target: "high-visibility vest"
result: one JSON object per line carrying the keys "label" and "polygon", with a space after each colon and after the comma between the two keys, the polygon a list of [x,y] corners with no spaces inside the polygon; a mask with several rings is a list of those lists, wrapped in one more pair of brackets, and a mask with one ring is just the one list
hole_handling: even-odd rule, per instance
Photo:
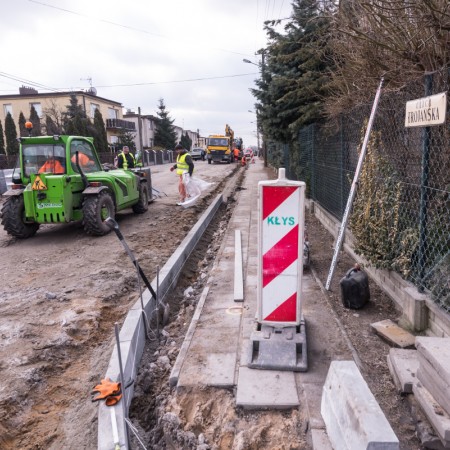
{"label": "high-visibility vest", "polygon": [[[126,156],[124,152],[122,152],[119,154],[119,158],[121,155],[123,159],[123,169],[128,169],[128,162]],[[135,159],[132,153],[128,153],[131,157],[133,161],[133,166],[135,166]]]}
{"label": "high-visibility vest", "polygon": [[186,162],[186,156],[188,155],[187,151],[186,153],[177,156],[177,174],[180,175],[181,175],[189,170],[189,166]]}

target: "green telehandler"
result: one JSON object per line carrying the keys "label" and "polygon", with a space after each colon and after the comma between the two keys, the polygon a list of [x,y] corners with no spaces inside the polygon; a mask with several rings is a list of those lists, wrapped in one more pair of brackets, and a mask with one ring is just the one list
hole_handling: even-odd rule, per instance
{"label": "green telehandler", "polygon": [[93,138],[76,136],[56,135],[52,136],[26,137],[20,138],[19,166],[13,171],[12,188],[3,194],[6,198],[2,208],[2,223],[7,233],[18,238],[28,238],[34,235],[41,224],[58,223],[81,221],[87,234],[101,236],[111,231],[105,223],[106,218],[115,216],[115,212],[131,207],[136,214],[144,213],[148,208],[148,203],[153,199],[150,168],[129,170],[117,169],[109,170],[102,167],[93,143]]}

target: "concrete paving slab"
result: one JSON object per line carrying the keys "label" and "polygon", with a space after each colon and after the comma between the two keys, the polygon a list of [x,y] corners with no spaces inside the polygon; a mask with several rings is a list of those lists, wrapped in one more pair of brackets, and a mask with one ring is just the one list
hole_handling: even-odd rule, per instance
{"label": "concrete paving slab", "polygon": [[190,352],[193,352],[201,354],[216,353],[229,353],[233,350],[237,349],[239,336],[237,332],[234,328],[212,327],[202,327],[199,321],[197,325],[190,347]]}
{"label": "concrete paving slab", "polygon": [[419,363],[424,359],[436,370],[443,379],[450,381],[450,338],[424,337],[416,337],[416,345],[418,352]]}
{"label": "concrete paving slab", "polygon": [[450,381],[443,378],[441,374],[434,370],[434,369],[427,361],[420,361],[420,365],[417,374],[418,379],[421,383],[430,393],[443,409],[450,415]]}
{"label": "concrete paving slab", "polygon": [[389,319],[371,324],[372,329],[378,334],[386,340],[392,344],[398,347],[403,348],[413,347],[415,343],[415,336],[400,327]]}
{"label": "concrete paving slab", "polygon": [[209,386],[229,389],[235,385],[236,359],[236,352],[230,353],[195,353],[194,355],[189,353],[179,375],[177,386],[178,393],[184,389],[188,389]]}
{"label": "concrete paving slab", "polygon": [[353,361],[332,361],[323,390],[321,413],[324,419],[329,439],[335,449],[360,450],[366,449],[375,450],[399,450],[399,441],[381,409],[355,364]]}
{"label": "concrete paving slab", "polygon": [[400,393],[412,393],[413,384],[417,382],[417,371],[419,364],[417,350],[411,350],[395,348],[391,348],[387,357],[388,364],[391,374]]}
{"label": "concrete paving slab", "polygon": [[239,369],[236,399],[236,405],[248,409],[289,409],[299,406],[299,400],[294,375],[292,372],[250,369],[246,367],[240,367]]}
{"label": "concrete paving slab", "polygon": [[212,308],[208,310],[203,310],[201,316],[198,321],[198,328],[202,329],[205,328],[217,327],[224,328],[232,328],[235,330],[239,329],[242,313],[242,305],[234,303],[235,304],[231,304],[226,308]]}
{"label": "concrete paving slab", "polygon": [[446,448],[450,448],[450,418],[448,414],[446,414],[431,394],[421,383],[418,383],[413,386],[414,395],[422,410],[437,433],[443,444]]}

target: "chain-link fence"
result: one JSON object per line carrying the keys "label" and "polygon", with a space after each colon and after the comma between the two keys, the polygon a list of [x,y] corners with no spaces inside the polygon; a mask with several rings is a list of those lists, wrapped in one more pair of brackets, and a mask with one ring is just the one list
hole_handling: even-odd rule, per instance
{"label": "chain-link fence", "polygon": [[[408,101],[447,91],[450,84],[449,70],[445,69],[408,85],[400,91],[392,92],[386,90],[382,93],[355,199],[350,222],[350,228],[356,239],[356,250],[377,267],[394,270],[415,284],[422,291],[427,290],[439,305],[450,312],[450,111],[448,98],[445,124],[436,126],[405,128],[405,106]],[[268,161],[276,167],[285,166],[290,178],[307,182],[307,195],[316,201],[338,219],[342,219],[371,108],[371,103],[348,112],[334,123],[314,124],[300,130],[297,143],[289,148],[284,145],[268,144]]]}

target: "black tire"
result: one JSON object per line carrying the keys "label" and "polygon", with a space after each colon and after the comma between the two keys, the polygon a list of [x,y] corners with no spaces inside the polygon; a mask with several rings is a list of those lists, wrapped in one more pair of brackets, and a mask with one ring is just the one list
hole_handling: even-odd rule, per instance
{"label": "black tire", "polygon": [[211,164],[211,159],[208,159],[208,164]]}
{"label": "black tire", "polygon": [[82,205],[83,213],[83,225],[86,233],[99,236],[104,235],[112,230],[105,224],[106,217],[110,217],[114,219],[115,215],[115,206],[111,194],[105,190],[96,195],[90,195],[85,197]]}
{"label": "black tire", "polygon": [[144,182],[140,182],[139,187],[139,198],[137,203],[132,206],[133,211],[138,214],[140,214],[145,213],[148,209],[148,204],[149,200],[147,184]]}
{"label": "black tire", "polygon": [[11,235],[17,238],[23,239],[31,237],[36,233],[39,228],[39,223],[28,223],[24,222],[25,214],[24,200],[22,195],[17,196],[11,196],[6,199],[2,208],[2,220],[1,222],[6,232]]}

